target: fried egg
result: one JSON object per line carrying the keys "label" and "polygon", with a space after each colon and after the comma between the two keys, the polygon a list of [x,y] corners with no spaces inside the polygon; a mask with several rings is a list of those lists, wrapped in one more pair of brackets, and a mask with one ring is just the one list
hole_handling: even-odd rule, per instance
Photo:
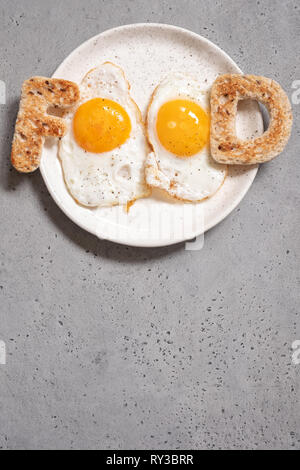
{"label": "fried egg", "polygon": [[106,63],[90,71],[84,78],[80,86],[80,102],[74,109],[65,116],[69,131],[59,144],[59,155],[62,165],[65,181],[70,193],[77,202],[88,207],[108,206],[128,204],[135,200],[149,195],[149,189],[145,180],[145,163],[149,150],[141,114],[136,104],[131,98],[129,85],[121,68],[111,63]]}
{"label": "fried egg", "polygon": [[215,194],[222,185],[227,175],[227,166],[216,163],[211,157],[209,145],[210,126],[209,105],[209,92],[202,90],[197,81],[182,73],[178,73],[168,77],[156,88],[148,109],[147,125],[148,138],[153,150],[148,157],[146,167],[146,179],[149,186],[164,190],[171,196],[178,199],[191,202],[198,202]]}

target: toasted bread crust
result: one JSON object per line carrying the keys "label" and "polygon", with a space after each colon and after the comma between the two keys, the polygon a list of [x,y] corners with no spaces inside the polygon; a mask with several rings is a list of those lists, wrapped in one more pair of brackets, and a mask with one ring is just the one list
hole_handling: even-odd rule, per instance
{"label": "toasted bread crust", "polygon": [[41,77],[34,77],[24,82],[22,89],[21,102],[16,124],[12,147],[11,159],[14,167],[20,172],[29,173],[35,171],[39,166],[45,137],[50,136],[62,138],[66,132],[66,126],[63,119],[46,114],[48,109],[51,106],[56,108],[65,109],[75,104],[79,99],[79,87],[74,83],[60,79],[53,79]]}
{"label": "toasted bread crust", "polygon": [[[250,75],[225,74],[219,77],[213,85],[211,93],[211,152],[214,159],[219,163],[234,164],[254,164],[266,162],[272,159],[282,152],[290,137],[293,119],[290,102],[286,94],[278,83],[265,77]],[[242,140],[236,137],[235,124],[238,102],[247,98],[258,100],[266,106],[270,114],[270,124],[268,130],[261,136],[252,140]]]}

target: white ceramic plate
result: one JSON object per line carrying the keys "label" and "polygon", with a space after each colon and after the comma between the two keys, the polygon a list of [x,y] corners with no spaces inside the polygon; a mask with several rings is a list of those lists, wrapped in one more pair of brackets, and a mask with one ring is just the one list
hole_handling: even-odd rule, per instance
{"label": "white ceramic plate", "polygon": [[[79,206],[70,195],[65,185],[60,162],[57,153],[57,142],[47,140],[41,162],[41,173],[52,197],[68,217],[81,227],[101,238],[132,246],[152,247],[169,245],[188,240],[200,235],[220,222],[238,205],[250,187],[257,172],[257,167],[231,167],[224,184],[215,196],[199,204],[186,204],[166,199],[155,191],[151,198],[136,201],[128,215],[122,207],[90,209]],[[144,115],[153,90],[168,73],[184,70],[199,80],[204,90],[210,88],[217,76],[224,73],[238,73],[242,72],[226,53],[209,41],[194,33],[177,27],[159,24],[135,24],[109,30],[86,42],[72,53],[55,72],[54,77],[67,79],[80,83],[82,78],[89,70],[106,61],[110,61],[122,67],[131,85],[131,93]],[[255,103],[245,102],[240,110],[237,124],[239,135],[245,138],[263,132],[263,121],[258,107]]]}

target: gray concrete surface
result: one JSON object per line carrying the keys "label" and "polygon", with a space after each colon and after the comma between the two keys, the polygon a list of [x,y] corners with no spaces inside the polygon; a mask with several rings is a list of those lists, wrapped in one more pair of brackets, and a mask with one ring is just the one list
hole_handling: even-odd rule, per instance
{"label": "gray concrete surface", "polygon": [[0,339],[7,344],[7,364],[0,366],[0,449],[161,449],[209,449],[216,448],[251,449],[300,449],[300,365],[293,364],[291,344],[300,337],[299,312],[299,250],[300,210],[299,105],[294,105],[295,123],[292,139],[282,157],[262,167],[251,189],[239,207],[222,223],[207,234],[203,251],[186,252],[183,245],[160,249],[134,249],[99,241],[72,224],[60,211],[50,197],[39,174],[20,176],[10,169],[9,153],[21,82],[33,74],[50,75],[66,56],[86,39],[112,26],[138,22],[163,22],[182,26],[205,36],[226,50],[246,72],[266,75],[279,80],[291,97],[293,80],[300,79],[300,1],[192,0],[181,1],[79,0],[0,0],[0,79],[7,83],[7,104],[0,107],[0,201],[1,211],[0,244],[1,277],[0,288]]}

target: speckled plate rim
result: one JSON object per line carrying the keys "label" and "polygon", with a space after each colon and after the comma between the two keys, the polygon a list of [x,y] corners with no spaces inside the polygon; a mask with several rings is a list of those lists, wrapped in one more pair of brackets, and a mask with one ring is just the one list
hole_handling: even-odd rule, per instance
{"label": "speckled plate rim", "polygon": [[[256,176],[258,170],[258,166],[254,167],[247,177],[247,183],[242,186],[239,194],[235,196],[231,204],[227,205],[222,212],[222,213],[210,218],[208,223],[204,222],[203,230],[193,234],[193,237],[186,239],[181,237],[177,239],[173,239],[167,242],[149,242],[133,243],[128,239],[123,239],[105,236],[101,237],[98,232],[83,222],[77,219],[72,212],[66,208],[54,189],[52,187],[48,178],[42,159],[40,169],[41,174],[48,190],[53,199],[67,217],[71,219],[78,226],[100,239],[108,240],[120,244],[136,247],[150,248],[174,245],[180,243],[185,242],[190,239],[201,235],[209,230],[224,220],[240,203],[250,188]],[[215,50],[215,52],[219,54],[236,70],[236,73],[243,73],[242,71],[229,55],[218,46],[202,36],[189,30],[177,26],[160,23],[137,23],[133,24],[124,25],[107,30],[91,38],[83,43],[72,52],[69,55],[61,64],[54,73],[52,77],[56,77],[60,75],[60,70],[64,68],[65,64],[83,49],[87,47],[107,35],[123,32],[127,30],[133,31],[134,29],[149,28],[163,28],[167,30],[187,35],[191,38],[200,42]]]}

